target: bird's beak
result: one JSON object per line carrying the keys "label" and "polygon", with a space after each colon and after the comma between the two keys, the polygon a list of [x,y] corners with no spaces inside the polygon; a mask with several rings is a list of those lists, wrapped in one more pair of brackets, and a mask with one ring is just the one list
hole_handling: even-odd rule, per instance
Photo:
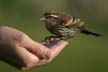
{"label": "bird's beak", "polygon": [[46,19],[43,15],[41,18],[40,16],[40,20],[44,21]]}

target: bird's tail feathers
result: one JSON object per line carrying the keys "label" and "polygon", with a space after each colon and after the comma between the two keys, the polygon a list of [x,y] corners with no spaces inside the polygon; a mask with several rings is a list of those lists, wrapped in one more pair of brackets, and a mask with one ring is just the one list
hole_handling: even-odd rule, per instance
{"label": "bird's tail feathers", "polygon": [[83,29],[79,32],[89,35],[100,36],[102,35],[89,31],[85,29]]}

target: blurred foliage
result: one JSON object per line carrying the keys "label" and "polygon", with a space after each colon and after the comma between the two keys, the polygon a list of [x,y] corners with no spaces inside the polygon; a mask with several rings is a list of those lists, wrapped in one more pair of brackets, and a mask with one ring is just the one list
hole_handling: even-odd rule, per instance
{"label": "blurred foliage", "polygon": [[[41,67],[33,68],[29,70],[23,71],[24,72],[108,72],[108,48],[107,50],[108,44],[107,45],[108,41],[108,18],[108,0],[0,0],[0,26],[5,25],[13,27],[18,29],[26,33],[33,39],[37,41],[39,41],[43,39],[47,36],[51,35],[45,28],[43,23],[39,20],[40,16],[45,12],[51,11],[66,12],[76,17],[80,17],[81,18],[85,21],[87,28],[91,30],[91,31],[95,31],[103,35],[102,36],[97,38],[92,36],[88,36],[78,33],[78,35],[70,40],[68,41],[70,42],[68,47],[56,58],[49,64]],[[3,62],[0,62],[0,71],[3,72],[21,72],[21,71]]]}

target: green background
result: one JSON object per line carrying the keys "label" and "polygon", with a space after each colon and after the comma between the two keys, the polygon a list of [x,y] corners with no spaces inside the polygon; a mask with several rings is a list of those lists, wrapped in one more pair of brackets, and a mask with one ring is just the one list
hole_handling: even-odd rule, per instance
{"label": "green background", "polygon": [[42,23],[39,19],[41,15],[45,12],[53,11],[64,12],[68,13],[76,17],[78,17],[84,20],[86,24],[86,26],[89,30],[94,31],[98,33],[102,34],[102,37],[97,37],[84,35],[79,33],[73,38],[69,40],[69,46],[65,48],[63,52],[59,55],[50,63],[41,67],[35,67],[28,70],[22,71],[15,68],[1,61],[0,62],[0,72],[108,72],[108,0],[0,0],[0,26],[7,25],[5,26],[10,26],[18,29],[24,32],[30,36],[33,39],[37,41],[39,41],[43,39],[47,36],[51,35],[45,28],[43,22]]}

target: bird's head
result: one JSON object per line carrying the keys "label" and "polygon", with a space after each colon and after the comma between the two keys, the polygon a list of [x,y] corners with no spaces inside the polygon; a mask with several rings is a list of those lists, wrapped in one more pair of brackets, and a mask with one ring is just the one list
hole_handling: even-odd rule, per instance
{"label": "bird's head", "polygon": [[73,19],[74,18],[70,17],[72,16],[64,13],[53,12],[49,12],[47,13],[43,13],[45,14],[41,16],[40,20],[45,21],[47,23],[52,24],[56,24],[67,25],[71,23],[72,23]]}

